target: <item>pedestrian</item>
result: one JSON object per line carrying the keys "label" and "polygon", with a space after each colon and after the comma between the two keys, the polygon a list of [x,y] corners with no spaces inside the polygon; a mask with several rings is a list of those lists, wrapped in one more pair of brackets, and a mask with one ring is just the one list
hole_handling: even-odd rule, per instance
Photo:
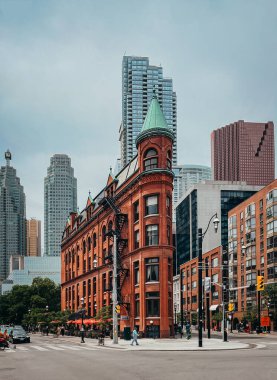
{"label": "pedestrian", "polygon": [[49,332],[49,328],[47,324],[45,331],[46,329],[46,334],[48,337]]}
{"label": "pedestrian", "polygon": [[188,341],[191,337],[191,326],[189,321],[187,321],[185,328],[186,326],[186,336]]}
{"label": "pedestrian", "polygon": [[64,326],[62,324],[61,331],[61,335],[64,336],[65,330]]}
{"label": "pedestrian", "polygon": [[132,347],[134,342],[135,342],[137,346],[138,345],[139,345],[137,341],[138,337],[138,333],[136,329],[135,327],[132,333],[132,336],[133,338],[131,343]]}
{"label": "pedestrian", "polygon": [[84,338],[85,334],[84,326],[82,325],[80,332],[81,334],[81,343],[85,343],[85,342]]}

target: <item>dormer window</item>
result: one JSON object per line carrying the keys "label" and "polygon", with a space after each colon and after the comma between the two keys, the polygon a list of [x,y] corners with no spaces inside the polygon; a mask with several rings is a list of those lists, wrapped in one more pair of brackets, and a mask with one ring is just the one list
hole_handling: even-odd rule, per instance
{"label": "dormer window", "polygon": [[147,150],[144,156],[144,170],[148,170],[157,168],[158,166],[158,154],[156,150],[152,148],[151,148]]}
{"label": "dormer window", "polygon": [[170,169],[171,171],[172,166],[172,162],[171,151],[168,151],[167,154],[167,169]]}

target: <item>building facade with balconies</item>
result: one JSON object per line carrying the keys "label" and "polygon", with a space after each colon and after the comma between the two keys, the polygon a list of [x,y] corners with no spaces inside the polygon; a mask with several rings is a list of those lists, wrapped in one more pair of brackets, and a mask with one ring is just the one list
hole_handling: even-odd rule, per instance
{"label": "building facade with balconies", "polygon": [[[248,312],[255,309],[257,305],[257,294],[256,290],[257,276],[260,275],[264,276],[265,289],[270,284],[277,282],[277,180],[274,181],[230,211],[228,215],[228,238],[229,272],[230,299],[235,305],[235,315],[239,320]],[[262,315],[267,316],[269,311],[266,305],[267,301],[262,292]],[[271,307],[276,309],[276,306],[272,302]]]}
{"label": "building facade with balconies", "polygon": [[81,309],[81,298],[83,298],[86,315],[94,317],[104,306],[112,306],[112,279],[114,242],[112,237],[116,234],[117,248],[118,272],[117,290],[120,307],[120,332],[126,327],[136,328],[146,336],[169,337],[173,331],[173,263],[172,226],[172,193],[173,189],[172,150],[174,135],[168,127],[155,95],[151,103],[141,132],[136,139],[138,154],[114,177],[110,174],[105,188],[94,198],[89,196],[86,207],[80,214],[72,213],[67,223],[63,236],[61,258],[62,271],[61,298],[61,308],[75,312]]}

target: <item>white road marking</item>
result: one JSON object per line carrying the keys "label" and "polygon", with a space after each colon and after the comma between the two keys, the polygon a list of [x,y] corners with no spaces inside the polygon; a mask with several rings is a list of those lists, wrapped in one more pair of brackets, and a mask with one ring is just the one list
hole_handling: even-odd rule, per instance
{"label": "white road marking", "polygon": [[17,348],[15,349],[22,351],[29,351],[29,349],[25,347],[17,346]]}
{"label": "white road marking", "polygon": [[97,350],[97,347],[87,347],[84,346],[80,347],[81,349],[90,350],[94,351]]}
{"label": "white road marking", "polygon": [[35,349],[39,351],[49,351],[47,350],[49,349],[38,346],[30,346],[30,347]]}
{"label": "white road marking", "polygon": [[81,350],[81,348],[74,347],[70,346],[58,345],[61,347],[65,349],[74,350]]}
{"label": "white road marking", "polygon": [[60,351],[60,350],[64,350],[64,348],[62,348],[59,346],[60,347],[53,345],[47,345],[49,344],[45,345],[45,347],[55,350]]}

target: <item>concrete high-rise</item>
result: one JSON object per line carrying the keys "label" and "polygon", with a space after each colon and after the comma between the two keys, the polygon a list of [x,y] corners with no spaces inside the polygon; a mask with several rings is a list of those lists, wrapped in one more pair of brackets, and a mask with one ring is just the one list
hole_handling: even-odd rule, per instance
{"label": "concrete high-rise", "polygon": [[173,166],[177,164],[177,144],[176,140],[177,130],[177,115],[176,94],[173,90],[173,86],[172,79],[163,77],[163,68],[160,66],[155,66],[149,65],[149,57],[124,56],[122,66],[122,121],[119,132],[120,135],[119,139],[121,143],[121,166],[124,167],[137,153],[136,145],[135,141],[142,128],[150,103],[153,97],[153,91],[155,90],[157,97],[168,126],[174,132],[174,142],[172,156],[172,160]]}
{"label": "concrete high-rise", "polygon": [[211,168],[207,166],[197,165],[179,165],[173,168],[173,170],[175,175],[174,180],[174,206],[178,202],[181,197],[187,192],[189,188],[195,184],[202,182],[202,181],[211,180]]}
{"label": "concrete high-rise", "polygon": [[27,256],[41,256],[41,221],[33,218],[29,219],[31,220],[27,220]]}
{"label": "concrete high-rise", "polygon": [[245,122],[241,120],[216,130],[212,132],[211,137],[212,165],[213,180],[236,181],[244,181],[250,185],[259,185],[264,186],[272,182],[275,176],[275,163],[274,140],[274,122],[260,123]]}
{"label": "concrete high-rise", "polygon": [[74,170],[71,166],[71,160],[66,154],[55,154],[50,160],[50,165],[47,170],[47,175],[44,180],[44,255],[55,256],[60,255],[60,249],[63,231],[70,213],[77,211],[77,180],[74,176]]}
{"label": "concrete high-rise", "polygon": [[23,187],[20,183],[20,179],[16,175],[16,170],[9,165],[12,158],[11,154],[8,150],[5,154],[6,165],[1,167],[0,172],[0,284],[9,275],[10,257],[13,255],[18,255],[22,256],[26,255],[26,201]]}

